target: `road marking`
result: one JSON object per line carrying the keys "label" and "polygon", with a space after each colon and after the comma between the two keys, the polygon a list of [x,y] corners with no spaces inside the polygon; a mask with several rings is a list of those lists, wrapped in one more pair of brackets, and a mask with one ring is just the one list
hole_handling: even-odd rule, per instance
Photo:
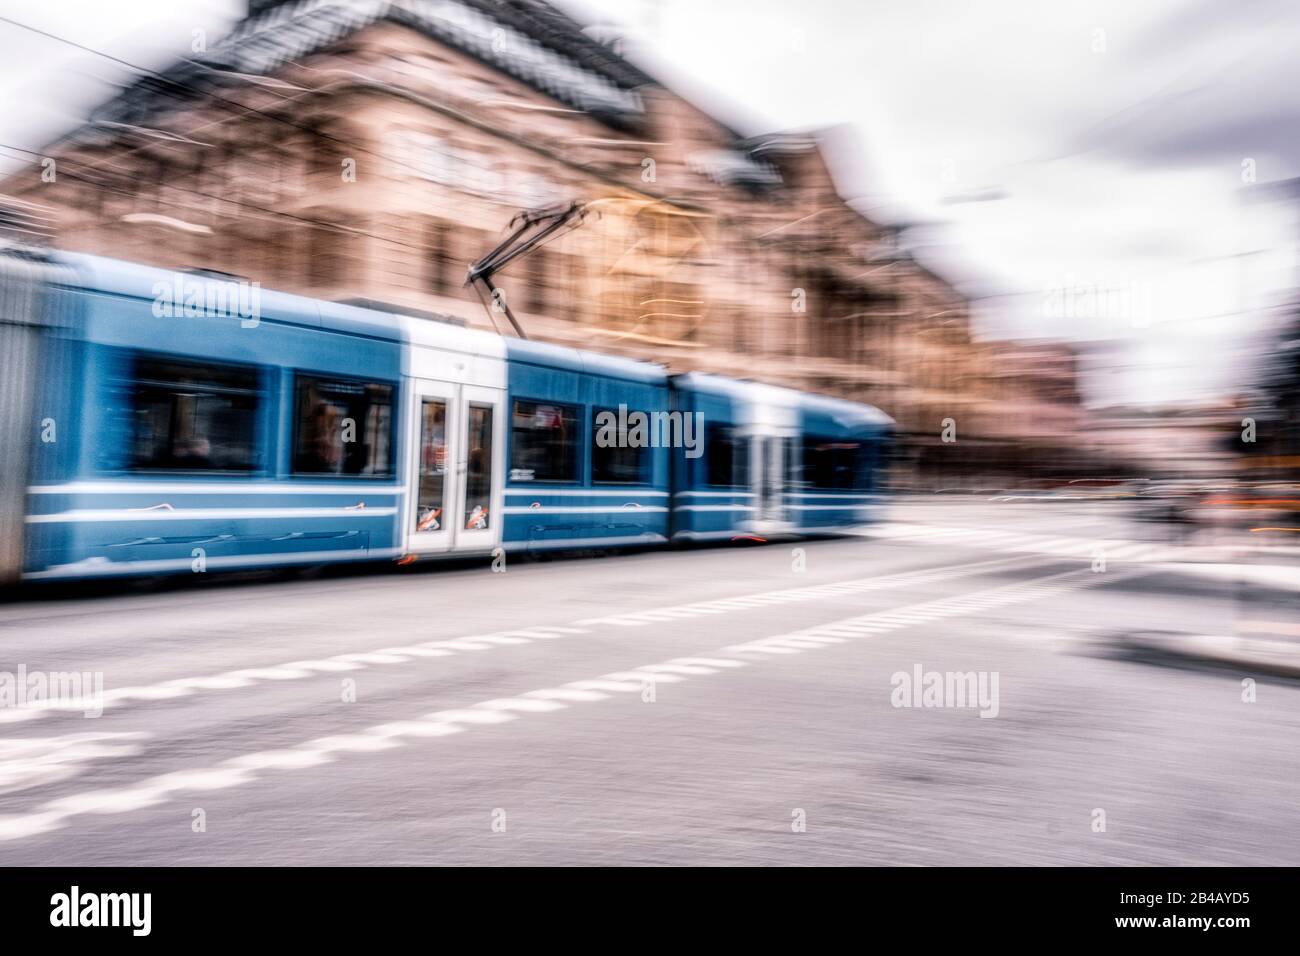
{"label": "road marking", "polygon": [[893,539],[924,544],[940,544],[984,548],[988,550],[1036,554],[1061,557],[1090,558],[1100,549],[1106,558],[1128,562],[1184,562],[1224,554],[1223,548],[1190,546],[1174,547],[1159,543],[1100,537],[1058,537],[1027,532],[997,531],[894,522],[872,525],[861,533],[863,537]]}
{"label": "road marking", "polygon": [[828,641],[842,642],[845,635],[852,637],[868,636],[962,614],[975,609],[986,609],[1035,599],[1065,589],[1097,583],[1108,583],[1128,577],[1154,573],[1152,568],[1135,568],[1124,571],[1093,575],[1075,582],[1070,580],[1086,572],[1072,570],[1025,582],[1016,582],[967,595],[921,603],[898,611],[878,612],[814,627],[789,635],[780,635],[727,646],[722,650],[732,654],[788,654],[816,648]]}
{"label": "road marking", "polygon": [[137,732],[72,733],[52,738],[24,738],[0,740],[0,794],[58,782],[78,773],[94,760],[133,755],[141,749],[136,742],[148,735]]}
{"label": "road marking", "polygon": [[969,596],[926,602],[913,606],[912,620],[879,621],[879,615],[865,615],[724,648],[705,657],[685,657],[505,698],[494,698],[465,708],[436,711],[411,720],[385,722],[356,732],[312,739],[296,747],[252,753],[230,758],[212,767],[172,772],[147,778],[129,786],[81,793],[52,800],[27,813],[0,816],[0,840],[24,839],[65,827],[75,817],[93,814],[118,814],[158,805],[186,792],[225,789],[255,782],[263,771],[301,769],[333,762],[338,755],[398,749],[416,740],[458,734],[479,727],[511,722],[525,716],[560,711],[579,703],[600,701],[610,694],[640,692],[653,683],[679,683],[701,675],[680,673],[684,669],[706,670],[709,676],[752,663],[735,655],[799,654],[845,641],[831,632],[865,623],[882,623],[891,628],[908,628],[913,622],[957,615],[974,605],[995,606],[1031,600],[1067,589],[1152,573],[1152,568],[1135,568],[1103,575],[1074,570],[997,587]]}
{"label": "road marking", "polygon": [[[962,564],[747,595],[721,601],[714,600],[582,620],[566,626],[544,625],[361,652],[348,652],[321,659],[300,660],[274,666],[241,669],[214,675],[170,679],[152,685],[117,687],[102,694],[105,709],[141,702],[180,698],[207,692],[246,688],[262,682],[306,679],[321,673],[346,672],[377,666],[410,663],[413,659],[451,656],[463,652],[480,652],[502,647],[589,633],[595,628],[607,625],[641,627],[660,622],[667,613],[672,620],[780,604],[805,602],[888,589],[922,585],[980,573],[988,569],[1024,563],[1025,557],[1008,557]],[[31,720],[57,713],[81,713],[85,708],[78,702],[46,700],[0,710],[0,724]]]}

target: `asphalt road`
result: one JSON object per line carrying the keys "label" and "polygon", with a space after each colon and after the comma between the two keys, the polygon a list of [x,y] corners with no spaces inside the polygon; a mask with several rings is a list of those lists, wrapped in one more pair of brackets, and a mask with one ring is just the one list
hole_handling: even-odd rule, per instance
{"label": "asphalt road", "polygon": [[[0,605],[0,671],[102,673],[104,714],[92,720],[72,710],[0,711],[0,865],[195,864],[1296,864],[1300,858],[1294,808],[1300,801],[1300,683],[1221,668],[1198,668],[1124,654],[1124,634],[1232,632],[1248,600],[1231,581],[1185,575],[1161,565],[1115,559],[1100,573],[1084,558],[1003,550],[1019,531],[1110,541],[1140,537],[1119,510],[1101,507],[953,503],[902,510],[898,520],[988,529],[990,543],[862,538],[512,563],[500,574],[483,565],[229,584],[212,579],[154,591],[58,596]],[[985,701],[938,698],[948,706],[897,706],[901,677],[920,671],[983,676]],[[1243,677],[1256,678],[1255,702],[1243,702]]]}

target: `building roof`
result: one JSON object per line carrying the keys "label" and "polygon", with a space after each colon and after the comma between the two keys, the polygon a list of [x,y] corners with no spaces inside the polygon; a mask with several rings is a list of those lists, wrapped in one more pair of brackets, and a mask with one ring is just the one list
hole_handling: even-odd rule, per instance
{"label": "building roof", "polygon": [[285,63],[314,53],[365,27],[385,20],[404,25],[479,59],[545,94],[620,126],[632,123],[644,112],[639,88],[656,84],[652,78],[582,31],[581,25],[542,0],[252,0],[250,14],[207,52],[197,53],[155,76],[145,76],[95,113],[97,120],[135,124],[161,106],[197,98],[237,78],[231,74],[267,76]]}

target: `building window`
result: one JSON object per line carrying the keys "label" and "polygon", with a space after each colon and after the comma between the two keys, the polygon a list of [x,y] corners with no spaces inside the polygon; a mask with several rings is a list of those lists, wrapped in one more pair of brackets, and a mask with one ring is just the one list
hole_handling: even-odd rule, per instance
{"label": "building window", "polygon": [[249,472],[257,469],[256,426],[259,401],[258,374],[255,368],[188,364],[165,359],[136,356],[131,379],[131,468],[138,470],[157,470],[222,472]]}
{"label": "building window", "polygon": [[346,246],[347,236],[343,231],[329,224],[319,223],[311,228],[310,235],[308,276],[312,287],[323,288],[346,286],[349,280]]}
{"label": "building window", "polygon": [[749,481],[748,441],[737,435],[734,426],[727,424],[708,422],[705,429],[707,485],[724,487],[748,487]]}
{"label": "building window", "polygon": [[578,482],[578,457],[577,408],[569,405],[516,400],[513,405],[511,436],[510,476],[511,481],[541,481]]}
{"label": "building window", "polygon": [[295,438],[294,472],[302,474],[323,474],[387,476],[392,474],[391,440],[392,436],[392,385],[345,379],[298,375],[295,384],[297,403]]}
{"label": "building window", "polygon": [[544,313],[547,307],[547,299],[548,285],[552,280],[550,273],[551,257],[541,249],[534,249],[532,253],[532,260],[529,265],[526,298],[527,310],[536,313]]}
{"label": "building window", "polygon": [[[649,445],[651,438],[648,430],[654,426],[647,413],[626,412],[622,417],[614,409],[593,410],[591,457],[592,482],[597,483],[643,484],[649,481],[650,460]],[[644,415],[647,422],[639,434],[635,428],[629,428],[629,419],[633,422]]]}
{"label": "building window", "polygon": [[449,244],[449,231],[446,222],[436,221],[429,225],[427,232],[427,244],[428,250],[426,260],[429,290],[435,294],[443,295],[449,293],[451,280],[451,258]]}

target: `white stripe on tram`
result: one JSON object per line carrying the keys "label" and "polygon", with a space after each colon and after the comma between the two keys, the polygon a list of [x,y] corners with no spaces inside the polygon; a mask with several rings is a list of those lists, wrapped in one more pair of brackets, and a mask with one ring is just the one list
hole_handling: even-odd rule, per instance
{"label": "white stripe on tram", "polygon": [[77,481],[51,485],[35,485],[27,488],[27,493],[33,495],[122,494],[142,495],[155,494],[273,494],[296,495],[308,494],[357,495],[392,495],[406,493],[402,485],[375,485],[362,481],[355,484],[328,484],[306,481],[242,483],[237,481],[225,482],[156,482],[131,480],[127,481]]}
{"label": "white stripe on tram", "polygon": [[163,521],[207,520],[218,519],[297,518],[384,517],[396,515],[397,511],[394,507],[365,508],[333,507],[329,508],[283,508],[241,509],[203,508],[74,510],[48,514],[29,515],[25,520],[32,524],[53,523]]}

